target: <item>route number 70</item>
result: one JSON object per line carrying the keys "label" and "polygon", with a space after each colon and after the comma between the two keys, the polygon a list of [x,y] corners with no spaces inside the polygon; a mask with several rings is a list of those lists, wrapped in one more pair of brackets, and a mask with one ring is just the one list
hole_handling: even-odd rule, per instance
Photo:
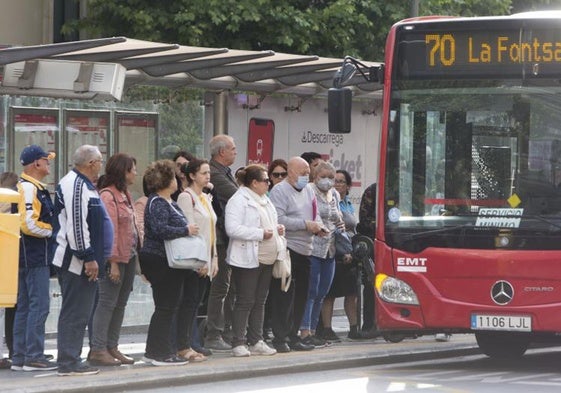
{"label": "route number 70", "polygon": [[450,66],[454,64],[456,56],[456,49],[455,40],[451,34],[446,34],[442,35],[436,34],[429,34],[425,36],[425,44],[430,45],[429,50],[429,65],[433,67],[435,66],[437,62],[441,65],[446,66]]}

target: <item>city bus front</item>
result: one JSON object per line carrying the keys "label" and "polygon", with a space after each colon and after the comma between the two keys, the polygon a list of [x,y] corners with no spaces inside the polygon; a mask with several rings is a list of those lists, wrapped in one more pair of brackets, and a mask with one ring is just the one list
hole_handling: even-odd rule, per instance
{"label": "city bus front", "polygon": [[381,330],[426,333],[442,331],[455,332],[474,332],[483,351],[492,356],[522,354],[535,336],[555,336],[561,332],[561,240],[561,34],[559,19],[538,20],[506,17],[493,19],[469,19],[411,22],[396,25],[390,39],[395,41],[392,57],[386,60],[390,75],[386,77],[386,112],[380,164],[378,223],[375,248],[376,264],[377,322]]}

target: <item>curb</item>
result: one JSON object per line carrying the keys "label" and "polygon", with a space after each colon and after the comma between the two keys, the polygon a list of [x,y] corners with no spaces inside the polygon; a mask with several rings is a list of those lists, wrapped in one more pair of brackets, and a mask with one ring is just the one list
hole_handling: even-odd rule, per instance
{"label": "curb", "polygon": [[57,392],[69,393],[80,392],[121,392],[126,390],[160,388],[166,386],[176,386],[191,385],[213,381],[224,381],[236,379],[305,372],[322,371],[335,369],[361,367],[384,364],[394,364],[406,362],[465,356],[481,354],[480,349],[472,344],[461,344],[451,348],[435,349],[418,349],[407,348],[383,350],[363,351],[349,354],[346,350],[325,352],[320,356],[311,358],[310,356],[278,357],[278,361],[268,361],[262,357],[251,357],[242,362],[224,362],[216,364],[212,362],[206,362],[190,367],[168,367],[154,368],[149,366],[138,368],[121,369],[117,372],[101,370],[104,375],[101,380],[99,375],[88,377],[57,377],[56,383],[51,382],[39,385],[26,387],[11,391],[30,393],[40,392],[44,393]]}

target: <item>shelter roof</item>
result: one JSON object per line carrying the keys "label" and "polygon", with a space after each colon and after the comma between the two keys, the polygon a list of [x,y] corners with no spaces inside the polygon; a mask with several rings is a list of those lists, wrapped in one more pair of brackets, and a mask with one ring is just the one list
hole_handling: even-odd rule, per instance
{"label": "shelter roof", "polygon": [[[344,59],[326,58],[316,56],[287,54],[270,51],[251,51],[222,48],[211,48],[187,46],[146,41],[121,37],[108,38],[35,46],[8,48],[0,51],[0,65],[35,59],[50,59],[119,63],[127,69],[126,86],[141,84],[169,86],[174,87],[191,87],[214,91],[228,89],[266,94],[278,92],[309,96],[324,94],[331,87],[334,74]],[[359,77],[354,77],[345,84],[352,88],[356,96],[369,96],[381,89],[381,84],[367,81]],[[368,67],[379,65],[381,63],[363,62]]]}

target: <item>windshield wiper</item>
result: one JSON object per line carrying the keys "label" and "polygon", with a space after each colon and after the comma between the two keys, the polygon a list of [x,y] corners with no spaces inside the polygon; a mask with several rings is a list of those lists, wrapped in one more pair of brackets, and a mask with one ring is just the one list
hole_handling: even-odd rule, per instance
{"label": "windshield wiper", "polygon": [[[460,229],[473,228],[480,228],[475,226],[471,223],[467,224],[464,224],[452,226],[448,226],[443,228],[432,230],[415,233],[405,235],[401,238],[405,241],[410,241],[423,238],[429,237],[435,234],[439,234],[444,233],[453,232]],[[489,227],[481,227],[484,228],[491,228]]]}
{"label": "windshield wiper", "polygon": [[[531,218],[536,219],[539,221],[546,223],[555,227],[559,229],[561,229],[561,224],[558,224],[539,215],[530,215],[524,214],[521,216],[518,217],[525,218]],[[559,219],[561,220],[561,216]]]}

